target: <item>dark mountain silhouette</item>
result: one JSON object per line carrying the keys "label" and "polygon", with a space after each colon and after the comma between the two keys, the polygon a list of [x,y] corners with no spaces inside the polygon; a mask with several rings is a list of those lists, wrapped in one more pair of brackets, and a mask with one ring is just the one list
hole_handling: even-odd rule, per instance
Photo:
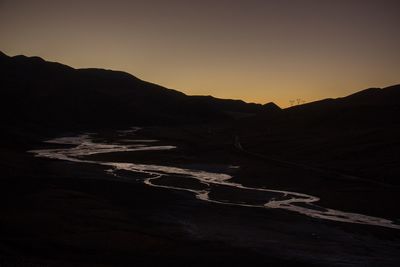
{"label": "dark mountain silhouette", "polygon": [[334,99],[327,99],[289,108],[275,114],[258,114],[254,117],[241,120],[236,126],[236,131],[241,134],[243,146],[255,152],[279,158],[326,168],[390,183],[400,183],[398,179],[400,172],[400,144],[399,140],[400,132],[400,84],[384,88],[370,88],[345,97]]}
{"label": "dark mountain silhouette", "polygon": [[101,69],[75,69],[60,63],[48,62],[38,57],[15,56],[11,58],[1,52],[0,59],[0,66],[1,72],[0,81],[2,97],[0,101],[2,122],[8,124],[32,124],[50,127],[69,129],[77,127],[85,128],[121,125],[190,123],[209,122],[235,118],[237,114],[252,115],[266,110],[261,104],[249,104],[239,100],[230,100],[220,99],[209,96],[188,96],[180,92],[151,83],[143,81],[127,73]]}
{"label": "dark mountain silhouette", "polygon": [[382,108],[384,109],[390,106],[394,107],[400,104],[398,101],[400,98],[400,85],[396,85],[388,87],[382,89],[380,88],[371,88],[360,91],[345,97],[333,99],[326,99],[302,105],[295,106],[288,109],[288,110],[305,112],[315,110],[315,109],[322,110],[336,110],[341,109],[364,108]]}
{"label": "dark mountain silhouette", "polygon": [[267,103],[263,105],[265,110],[268,111],[279,111],[282,109],[274,103],[272,102],[268,102],[270,103]]}
{"label": "dark mountain silhouette", "polygon": [[397,178],[400,173],[400,143],[397,138],[400,134],[400,84],[381,89],[370,88],[342,98],[323,100],[296,106],[282,110],[272,102],[264,105],[247,103],[240,100],[232,100],[220,99],[209,96],[188,96],[180,92],[141,80],[127,73],[101,69],[75,69],[59,63],[49,62],[37,57],[16,56],[12,58],[0,52],[0,75],[1,96],[0,101],[1,135],[3,144],[16,143],[29,143],[42,137],[44,133],[51,136],[55,133],[94,128],[106,129],[136,125],[164,125],[224,123],[227,136],[239,135],[243,147],[255,152],[280,158],[369,177],[387,182],[397,182]]}
{"label": "dark mountain silhouette", "polygon": [[268,112],[267,114],[263,113],[259,113],[255,116],[241,122],[260,127],[267,124],[267,128],[275,127],[295,129],[314,128],[322,128],[328,130],[334,128],[350,129],[363,127],[370,128],[387,125],[396,125],[400,123],[400,92],[400,85],[395,85],[385,88],[371,88],[363,90],[345,97],[333,99],[331,98],[308,103],[287,108],[277,113]]}
{"label": "dark mountain silhouette", "polygon": [[361,128],[359,127],[369,128],[400,123],[400,117],[398,116],[400,111],[400,85],[395,85],[383,89],[377,88],[372,88],[366,89],[345,97],[334,99],[329,99],[318,101],[304,105],[297,106],[287,109],[286,113],[293,117],[296,117],[298,121],[307,125],[314,127],[324,127],[328,128],[337,127],[348,129]]}

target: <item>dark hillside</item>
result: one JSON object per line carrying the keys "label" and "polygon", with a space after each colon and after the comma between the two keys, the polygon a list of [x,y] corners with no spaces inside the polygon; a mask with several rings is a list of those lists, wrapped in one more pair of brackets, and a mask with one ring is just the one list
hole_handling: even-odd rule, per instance
{"label": "dark hillside", "polygon": [[241,137],[242,145],[249,150],[269,156],[355,175],[384,182],[399,184],[400,168],[400,84],[382,89],[374,88],[361,91],[343,98],[322,100],[286,109],[277,114],[259,114],[255,117],[241,120],[236,126],[236,130]]}
{"label": "dark hillside", "polygon": [[58,63],[48,62],[40,58],[21,56],[9,57],[4,54],[0,54],[1,118],[4,124],[21,126],[30,125],[37,125],[48,128],[60,128],[70,130],[76,128],[127,126],[145,124],[181,124],[210,122],[231,119],[230,112],[246,113],[251,115],[264,110],[263,106],[259,104],[248,104],[242,101],[226,100],[209,97],[188,96],[180,92],[141,80],[127,73],[100,69],[75,69]]}

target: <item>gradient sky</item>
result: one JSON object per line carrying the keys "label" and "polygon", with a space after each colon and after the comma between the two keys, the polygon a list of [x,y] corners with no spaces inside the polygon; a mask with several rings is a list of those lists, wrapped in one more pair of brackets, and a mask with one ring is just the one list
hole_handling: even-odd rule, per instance
{"label": "gradient sky", "polygon": [[98,67],[126,71],[140,78],[191,94],[211,95],[226,98],[232,98],[261,103],[273,101],[283,107],[288,106],[290,99],[301,98],[308,102],[322,98],[343,96],[368,87],[381,87],[400,83],[400,0],[228,0],[112,0],[61,1],[55,0],[0,0],[0,50],[9,55],[23,54],[40,56],[48,60],[61,62],[74,67]]}

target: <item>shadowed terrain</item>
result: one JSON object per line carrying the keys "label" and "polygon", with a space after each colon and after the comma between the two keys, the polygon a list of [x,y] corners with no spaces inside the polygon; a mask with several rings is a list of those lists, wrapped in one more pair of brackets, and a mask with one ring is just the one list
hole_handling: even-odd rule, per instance
{"label": "shadowed terrain", "polygon": [[112,126],[128,126],[143,124],[168,124],[208,122],[255,114],[263,111],[280,110],[277,106],[265,106],[258,104],[249,104],[239,100],[229,100],[219,99],[209,96],[187,96],[183,93],[141,80],[127,73],[100,69],[74,69],[68,66],[57,63],[47,62],[40,58],[21,56],[10,57],[0,52],[0,64],[1,74],[0,81],[2,98],[1,99],[1,117],[4,123],[21,125],[15,120],[23,120],[25,125],[31,124],[65,129]]}
{"label": "shadowed terrain", "polygon": [[[377,217],[399,224],[399,182],[400,86],[368,89],[343,98],[322,100],[281,110],[274,104],[251,104],[236,100],[217,99],[210,96],[191,96],[143,81],[127,73],[96,69],[75,69],[35,57],[0,55],[1,116],[0,167],[2,173],[0,183],[0,265],[7,266],[237,266],[400,266],[399,229],[315,218],[284,209],[262,208],[218,204],[197,199],[192,192],[158,187],[156,185],[203,189],[205,185],[181,175],[166,175],[165,180],[155,180],[152,187],[144,182],[149,174],[121,169],[110,172],[109,167],[97,164],[36,157],[29,150],[42,151],[47,149],[74,148],[73,144],[43,143],[49,139],[75,136],[91,131],[92,141],[107,146],[145,142],[150,146],[175,148],[166,150],[119,151],[79,156],[79,160],[163,166],[230,175],[233,182],[248,187],[295,192],[312,195],[320,199],[314,209],[331,209]],[[263,203],[277,195],[272,193],[264,194],[232,189],[217,184],[209,196],[222,202]],[[142,126],[138,131],[123,131],[133,126]]]}
{"label": "shadowed terrain", "polygon": [[279,113],[273,114],[261,114],[237,123],[235,129],[241,137],[242,145],[250,151],[266,155],[272,158],[284,159],[304,164],[344,173],[385,183],[399,185],[400,165],[400,142],[398,136],[400,136],[400,84],[382,89],[374,88],[364,90],[343,98],[333,99],[328,99],[286,109]]}

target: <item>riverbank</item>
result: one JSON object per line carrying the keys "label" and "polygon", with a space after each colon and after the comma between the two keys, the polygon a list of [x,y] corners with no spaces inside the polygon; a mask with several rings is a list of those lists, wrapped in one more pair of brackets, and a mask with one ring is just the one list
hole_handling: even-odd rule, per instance
{"label": "riverbank", "polygon": [[[191,193],[144,186],[141,175],[124,172],[125,181],[112,179],[102,166],[36,158],[24,153],[2,153],[3,162],[13,162],[5,170],[1,188],[2,239],[1,243],[2,259],[11,266],[15,262],[26,262],[48,266],[128,266],[137,265],[218,266],[250,264],[256,266],[399,266],[399,234],[397,230],[371,226],[349,224],[315,219],[281,210],[235,207],[198,201]],[[195,158],[200,165],[213,162],[216,166],[234,159],[233,164],[241,163],[240,168],[235,171],[235,178],[242,182],[248,174],[247,185],[258,183],[275,183],[276,187],[284,186],[286,180],[269,174],[280,172],[283,177],[292,171],[283,172],[279,169],[266,168],[265,163],[257,163],[235,152],[222,143],[204,142],[192,148],[190,140],[194,136],[188,136],[189,143],[184,138],[172,143],[173,138],[166,137],[163,142],[181,147],[177,157],[160,153],[157,159],[143,153],[141,160],[146,161],[146,157],[156,162],[187,164]],[[106,157],[137,161],[132,154],[102,154]],[[308,184],[294,182],[286,188],[306,188]],[[321,183],[316,183],[313,190],[317,190]],[[159,129],[154,132],[160,135],[163,131]],[[265,173],[274,178],[265,179]],[[341,198],[336,198],[336,202],[342,202]]]}

